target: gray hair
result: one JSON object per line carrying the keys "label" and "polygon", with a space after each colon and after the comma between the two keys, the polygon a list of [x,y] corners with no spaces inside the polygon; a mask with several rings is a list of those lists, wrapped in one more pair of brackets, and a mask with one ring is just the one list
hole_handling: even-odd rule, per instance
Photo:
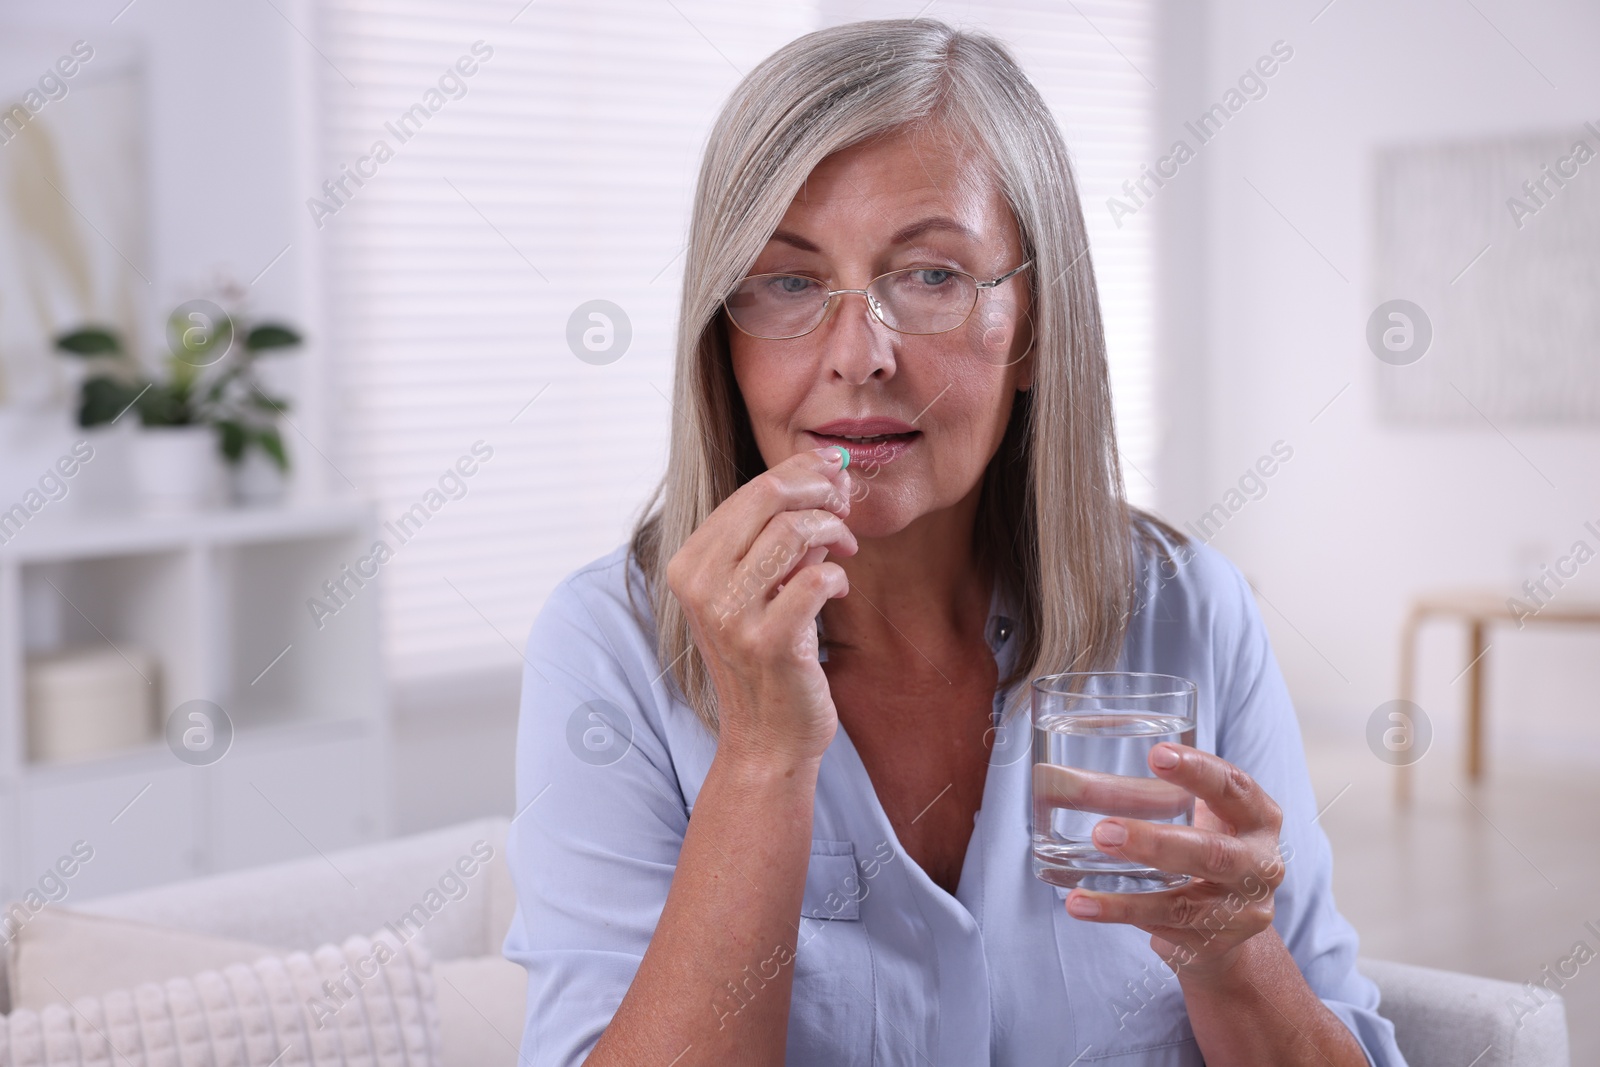
{"label": "gray hair", "polygon": [[[1068,151],[1049,108],[1004,45],[988,34],[922,18],[855,22],[806,34],[777,51],[744,77],[723,107],[707,143],[694,200],[678,328],[669,463],[629,541],[646,579],[656,622],[658,657],[707,729],[717,730],[717,697],[683,609],[665,582],[666,564],[719,504],[764,468],[732,370],[720,302],[748,272],[812,169],[827,156],[878,135],[935,124],[979,148],[1017,221],[1029,270],[1036,367],[1032,389],[1018,393],[1003,441],[984,475],[974,543],[981,559],[1020,606],[1016,664],[1001,686],[1057,671],[1109,669],[1120,653],[1133,600],[1133,537],[1165,554],[1153,531],[1186,545],[1185,535],[1126,501],[1115,437],[1105,343],[1085,224]],[[1023,685],[1007,698],[1007,719],[1029,695]]]}

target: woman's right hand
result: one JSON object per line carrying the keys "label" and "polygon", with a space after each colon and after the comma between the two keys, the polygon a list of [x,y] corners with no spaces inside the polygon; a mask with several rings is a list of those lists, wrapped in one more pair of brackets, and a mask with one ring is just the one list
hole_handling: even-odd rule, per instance
{"label": "woman's right hand", "polygon": [[848,583],[843,567],[825,560],[826,554],[853,556],[859,545],[842,518],[849,513],[851,490],[837,447],[800,452],[750,480],[723,501],[689,538],[666,566],[667,585],[685,609],[695,642],[707,666],[719,700],[718,751],[737,758],[788,763],[820,759],[835,734],[838,720],[826,675],[819,664],[815,618],[827,599],[847,595]]}

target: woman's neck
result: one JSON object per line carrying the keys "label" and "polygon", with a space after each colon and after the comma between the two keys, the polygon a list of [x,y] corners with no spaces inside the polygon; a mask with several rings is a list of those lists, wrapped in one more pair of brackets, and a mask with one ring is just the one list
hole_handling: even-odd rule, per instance
{"label": "woman's neck", "polygon": [[981,634],[987,619],[993,579],[977,561],[974,538],[977,492],[955,506],[924,515],[902,530],[885,538],[859,538],[857,555],[836,560],[849,577],[850,591],[845,597],[828,600],[821,611],[827,648],[872,654],[893,661],[929,656],[932,649],[948,649]]}

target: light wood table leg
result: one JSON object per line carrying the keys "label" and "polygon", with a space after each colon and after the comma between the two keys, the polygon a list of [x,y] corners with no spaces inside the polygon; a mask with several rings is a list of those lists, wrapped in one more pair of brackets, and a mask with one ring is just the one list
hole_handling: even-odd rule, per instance
{"label": "light wood table leg", "polygon": [[1467,771],[1469,779],[1474,782],[1481,780],[1483,772],[1483,714],[1484,692],[1485,625],[1483,620],[1474,618],[1470,624],[1469,653],[1471,657],[1469,670]]}
{"label": "light wood table leg", "polygon": [[[1402,629],[1401,639],[1399,680],[1400,700],[1413,701],[1417,635],[1421,619],[1413,610],[1408,615]],[[1405,807],[1409,805],[1411,794],[1411,769],[1409,764],[1402,763],[1396,767],[1396,801],[1398,806]]]}

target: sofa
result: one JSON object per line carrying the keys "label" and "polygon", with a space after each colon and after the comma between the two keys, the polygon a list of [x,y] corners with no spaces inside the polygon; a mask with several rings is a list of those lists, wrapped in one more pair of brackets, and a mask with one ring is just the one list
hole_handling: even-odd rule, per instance
{"label": "sofa", "polygon": [[[502,817],[467,822],[427,833],[251,870],[228,873],[85,902],[65,901],[74,911],[210,937],[301,950],[379,929],[409,914],[425,918],[425,943],[434,963],[446,1064],[479,1067],[518,1064],[526,990],[525,972],[499,955],[514,910],[515,897],[504,855],[509,821]],[[1526,999],[1522,987],[1503,981],[1362,957],[1357,966],[1381,988],[1380,1012],[1394,1023],[1400,1048],[1414,1067],[1570,1067],[1563,1001],[1554,995],[1518,1027],[1506,1006],[1511,998]],[[468,877],[445,877],[476,850],[477,857],[490,856]],[[11,1012],[11,976],[0,966],[0,1011]],[[424,896],[441,906],[429,913],[416,910]],[[449,892],[433,894],[444,883]]]}

